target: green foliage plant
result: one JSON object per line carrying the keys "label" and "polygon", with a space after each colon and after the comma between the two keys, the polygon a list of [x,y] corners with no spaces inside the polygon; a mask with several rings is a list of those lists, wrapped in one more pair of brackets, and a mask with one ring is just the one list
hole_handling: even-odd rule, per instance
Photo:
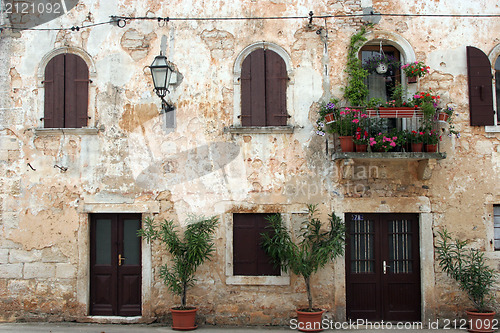
{"label": "green foliage plant", "polygon": [[348,82],[344,90],[344,98],[353,106],[363,106],[366,102],[369,92],[365,82],[365,80],[368,75],[368,71],[363,68],[362,63],[358,56],[359,50],[363,42],[367,40],[365,36],[366,32],[366,27],[363,26],[360,31],[353,35],[351,38],[348,50],[348,58],[346,70],[349,77]]}
{"label": "green foliage plant", "polygon": [[172,256],[173,265],[165,264],[160,268],[160,275],[171,292],[176,295],[181,297],[181,306],[175,309],[184,310],[192,308],[186,306],[186,295],[188,287],[193,286],[196,280],[194,277],[197,268],[207,260],[211,258],[214,251],[213,235],[218,225],[218,219],[215,217],[208,218],[191,216],[188,220],[188,224],[181,239],[173,220],[165,220],[158,224],[151,218],[146,218],[144,222],[144,228],[137,233],[149,242],[153,240],[159,240],[165,248]]}
{"label": "green foliage plant", "polygon": [[443,231],[438,231],[439,237],[438,244],[436,248],[439,265],[446,274],[458,282],[461,290],[467,293],[469,298],[473,303],[477,311],[483,313],[489,312],[488,306],[492,300],[491,293],[493,285],[497,274],[495,270],[491,268],[486,264],[486,260],[482,251],[471,248],[466,248],[467,241],[462,241],[458,239],[452,240],[451,236],[445,228]]}
{"label": "green foliage plant", "polygon": [[298,238],[296,243],[292,240],[292,236],[279,214],[272,215],[268,218],[270,231],[262,234],[263,239],[262,246],[267,253],[271,256],[275,265],[280,267],[285,271],[290,270],[295,274],[303,277],[305,282],[308,300],[308,307],[305,311],[314,312],[311,290],[311,275],[337,257],[343,255],[345,246],[345,226],[342,220],[333,213],[329,217],[328,226],[327,230],[322,229],[322,221],[315,217],[317,210],[317,205],[308,205],[308,217],[302,224]]}

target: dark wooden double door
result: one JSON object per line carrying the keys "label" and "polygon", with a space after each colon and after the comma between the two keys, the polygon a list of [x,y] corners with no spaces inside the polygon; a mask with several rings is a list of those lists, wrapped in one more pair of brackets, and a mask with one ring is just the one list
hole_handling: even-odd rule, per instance
{"label": "dark wooden double door", "polygon": [[418,214],[375,214],[351,213],[346,215],[346,225],[348,235],[346,249],[346,295],[347,317],[352,320],[361,319],[373,321],[421,321],[421,301]]}
{"label": "dark wooden double door", "polygon": [[137,232],[141,227],[141,214],[92,214],[90,233],[91,244],[90,291],[90,315],[119,316],[136,316],[141,315],[141,238],[137,236]]}

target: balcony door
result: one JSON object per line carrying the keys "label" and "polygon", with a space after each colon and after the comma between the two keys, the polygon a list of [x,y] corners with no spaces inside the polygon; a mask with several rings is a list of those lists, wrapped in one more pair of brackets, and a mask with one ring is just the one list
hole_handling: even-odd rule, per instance
{"label": "balcony door", "polygon": [[141,214],[91,214],[90,242],[91,258],[90,277],[90,315],[116,316],[141,316],[141,238],[137,236],[137,232],[141,227]]}
{"label": "balcony door", "polygon": [[348,236],[346,250],[346,293],[347,317],[352,320],[363,319],[374,321],[421,321],[421,301],[418,214],[373,214],[351,213],[346,215],[346,224]]}

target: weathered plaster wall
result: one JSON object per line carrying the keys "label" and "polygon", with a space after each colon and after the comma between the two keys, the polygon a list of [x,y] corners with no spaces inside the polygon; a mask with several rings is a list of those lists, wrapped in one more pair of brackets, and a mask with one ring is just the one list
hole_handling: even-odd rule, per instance
{"label": "weathered plaster wall", "polygon": [[[373,29],[373,36],[395,34],[408,41],[417,58],[432,66],[431,74],[418,82],[419,88],[431,87],[456,106],[460,139],[445,137],[441,145],[448,158],[432,165],[432,178],[418,180],[418,161],[359,163],[348,178],[326,152],[325,140],[313,133],[316,103],[331,96],[341,97],[346,78],[344,71],[349,38],[361,26],[361,18],[314,19],[312,28],[307,27],[307,20],[200,21],[171,21],[161,28],[156,21],[131,21],[122,29],[108,24],[76,32],[24,31],[12,35],[7,29],[0,33],[0,205],[1,209],[0,260],[0,322],[20,319],[85,320],[88,304],[88,212],[142,212],[182,223],[188,214],[218,215],[225,224],[227,215],[234,211],[291,213],[295,228],[307,203],[319,203],[323,218],[330,212],[422,212],[422,257],[432,261],[432,239],[428,239],[437,227],[445,227],[485,250],[495,266],[500,262],[490,243],[493,228],[492,204],[500,204],[500,136],[469,126],[465,47],[472,44],[487,53],[500,42],[491,32],[500,30],[499,20],[475,19],[383,17]],[[289,105],[294,134],[230,134],[223,130],[234,122],[234,62],[242,50],[259,41],[274,43],[288,52],[292,66]],[[201,321],[217,324],[286,324],[295,308],[306,303],[303,281],[292,275],[287,286],[226,285],[226,230],[222,224],[217,233],[215,259],[200,269],[199,282],[188,295],[188,303],[199,305]],[[81,1],[75,10],[45,26],[56,27],[105,21],[112,15],[185,17],[234,16],[290,16],[314,14],[360,14],[360,1],[276,1],[204,2],[176,1],[165,4],[154,1]],[[62,47],[79,49],[89,57],[94,72],[90,91],[89,126],[99,131],[41,131],[43,112],[43,57]],[[423,278],[425,318],[461,315],[464,297],[437,268],[427,264]],[[177,83],[168,96],[176,106],[174,127],[159,112],[159,101],[153,92],[148,66],[159,52],[162,35],[167,37],[166,55],[178,70]],[[314,276],[315,303],[337,318],[345,316],[343,259]],[[486,0],[459,4],[454,1],[417,2],[409,7],[405,2],[372,1],[375,12],[456,13],[498,13],[499,9]],[[165,256],[157,244],[151,246],[152,283],[145,282],[144,317],[164,320],[170,306],[177,303],[160,280],[157,268]]]}

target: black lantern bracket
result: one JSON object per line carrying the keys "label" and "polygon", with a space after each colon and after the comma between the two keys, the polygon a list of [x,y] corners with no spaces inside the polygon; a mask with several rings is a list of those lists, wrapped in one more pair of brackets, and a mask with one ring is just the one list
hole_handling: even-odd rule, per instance
{"label": "black lantern bracket", "polygon": [[162,106],[162,111],[161,109],[160,113],[166,113],[172,111],[176,110],[175,109],[174,105],[173,105],[165,100],[164,97],[159,97],[161,98]]}
{"label": "black lantern bracket", "polygon": [[154,86],[154,89],[157,95],[161,99],[162,107],[160,113],[166,113],[174,110],[175,106],[165,100],[166,93],[170,93],[168,88],[171,83],[171,78],[174,70],[172,65],[163,54],[163,52],[160,52],[160,55],[156,56],[153,62],[149,67],[150,68]]}

